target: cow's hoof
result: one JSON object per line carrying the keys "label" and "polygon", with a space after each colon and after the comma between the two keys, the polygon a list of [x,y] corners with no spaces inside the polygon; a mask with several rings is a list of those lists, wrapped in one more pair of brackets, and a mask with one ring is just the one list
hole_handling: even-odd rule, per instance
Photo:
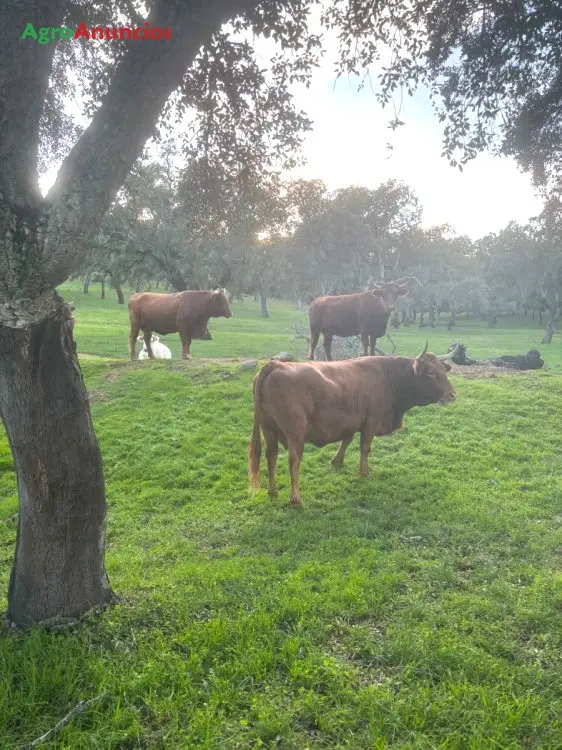
{"label": "cow's hoof", "polygon": [[289,507],[296,508],[301,508],[303,507],[301,502],[300,499],[291,499],[290,504],[289,502]]}
{"label": "cow's hoof", "polygon": [[344,464],[343,460],[342,459],[338,459],[335,457],[331,459],[331,462],[334,468],[339,470],[343,468]]}
{"label": "cow's hoof", "polygon": [[268,489],[268,495],[272,498],[277,498],[279,494],[277,487]]}
{"label": "cow's hoof", "polygon": [[369,479],[370,477],[370,472],[360,472],[360,477],[364,479]]}

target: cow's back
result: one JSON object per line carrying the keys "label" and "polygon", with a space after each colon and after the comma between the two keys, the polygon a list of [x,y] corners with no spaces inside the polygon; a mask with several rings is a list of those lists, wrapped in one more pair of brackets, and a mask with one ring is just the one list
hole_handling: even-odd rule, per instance
{"label": "cow's back", "polygon": [[379,404],[387,404],[391,396],[385,371],[374,362],[367,364],[365,360],[350,360],[343,362],[284,363],[270,372],[261,388],[261,407],[265,423],[280,430],[283,444],[293,431],[305,429],[305,441],[319,446],[338,441],[360,430],[368,414],[380,408]]}

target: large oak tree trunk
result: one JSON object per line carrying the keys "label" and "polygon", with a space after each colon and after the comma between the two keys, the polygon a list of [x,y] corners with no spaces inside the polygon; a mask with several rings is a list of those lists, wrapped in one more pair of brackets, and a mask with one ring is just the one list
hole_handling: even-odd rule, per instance
{"label": "large oak tree trunk", "polygon": [[45,200],[39,189],[37,162],[41,119],[55,53],[54,45],[41,45],[31,38],[14,43],[14,29],[22,29],[29,21],[36,27],[62,27],[72,4],[67,0],[53,0],[48,3],[0,3],[0,103],[2,111],[0,141],[0,412],[14,456],[20,502],[20,515],[14,564],[9,589],[9,616],[20,625],[60,615],[73,616],[113,598],[103,566],[106,509],[101,458],[92,425],[86,393],[61,303],[53,289],[82,267],[99,224],[153,131],[165,102],[182,81],[186,68],[213,33],[234,16],[257,5],[257,0],[215,0],[211,3],[154,1],[147,20],[150,26],[173,27],[173,37],[165,43],[149,40],[128,48],[114,69],[106,93],[91,122],[66,157]]}
{"label": "large oak tree trunk", "polygon": [[0,326],[0,412],[9,440],[17,472],[20,507],[15,557],[9,587],[9,617],[20,625],[58,616],[74,617],[89,609],[92,605],[110,601],[113,597],[103,565],[106,509],[101,455],[93,429],[87,395],[77,360],[71,333],[62,316],[49,318],[27,328],[17,329]]}

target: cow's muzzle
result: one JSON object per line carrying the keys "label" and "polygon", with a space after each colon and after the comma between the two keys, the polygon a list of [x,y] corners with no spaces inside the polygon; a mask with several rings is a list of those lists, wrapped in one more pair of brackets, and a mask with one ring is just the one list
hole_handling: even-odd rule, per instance
{"label": "cow's muzzle", "polygon": [[444,395],[440,400],[439,403],[444,404],[446,404],[451,403],[455,401],[457,397],[456,391],[450,391]]}

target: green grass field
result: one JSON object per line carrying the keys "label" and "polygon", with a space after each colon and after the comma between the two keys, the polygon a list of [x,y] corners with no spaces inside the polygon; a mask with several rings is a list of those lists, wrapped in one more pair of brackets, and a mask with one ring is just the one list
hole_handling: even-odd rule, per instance
{"label": "green grass field", "polygon": [[[474,380],[453,376],[459,399],[452,406],[415,409],[406,416],[404,431],[373,442],[370,480],[359,479],[357,439],[349,448],[346,469],[337,473],[328,462],[336,447],[306,449],[301,472],[302,511],[289,508],[286,453],[279,458],[279,500],[247,492],[246,450],[252,422],[251,373],[232,363],[182,364],[178,335],[165,337],[174,361],[127,363],[127,312],[109,294],[104,302],[69,285],[61,291],[77,300],[76,342],[93,407],[93,415],[104,458],[109,510],[106,568],[121,603],[69,632],[0,633],[0,748],[16,748],[52,728],[80,699],[99,699],[63,729],[45,748],[275,748],[558,749],[562,748],[562,339],[558,333],[550,346],[540,346],[542,328],[509,319],[490,331],[484,324],[461,321],[454,334],[477,357],[540,349],[550,371]],[[209,321],[214,341],[194,341],[193,357],[267,357],[285,349],[302,355],[305,341],[294,342],[290,326],[307,320],[288,303],[272,302],[268,321],[259,318],[259,305],[249,298],[232,306],[234,318]],[[442,353],[454,337],[442,326],[434,330],[410,327],[392,333],[399,353],[416,355],[429,337],[431,350]],[[17,512],[16,484],[10,452],[2,432],[0,439],[0,522]],[[17,523],[0,523],[0,609],[4,609]]]}

